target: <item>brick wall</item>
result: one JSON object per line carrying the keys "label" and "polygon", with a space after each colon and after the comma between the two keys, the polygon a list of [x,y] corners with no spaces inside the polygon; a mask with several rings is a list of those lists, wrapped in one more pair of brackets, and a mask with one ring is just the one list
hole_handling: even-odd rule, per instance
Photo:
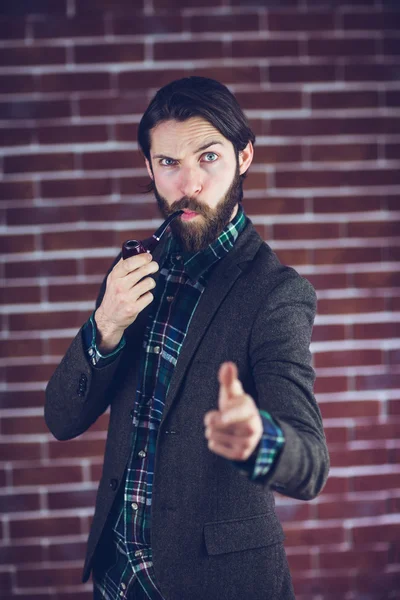
{"label": "brick wall", "polygon": [[137,124],[155,90],[172,79],[190,74],[212,76],[227,84],[243,105],[257,135],[255,161],[245,185],[245,209],[284,263],[292,265],[315,285],[320,299],[313,344],[317,397],[322,411],[332,459],[331,476],[321,497],[307,504],[277,496],[278,509],[286,531],[286,546],[299,600],[370,600],[400,598],[400,292],[400,198],[400,80],[399,3],[380,0],[283,0],[185,0],[114,0],[4,0],[0,7],[0,185],[2,320],[0,415],[0,597],[36,600],[89,600],[91,587],[80,585],[80,571],[101,467],[107,415],[77,440],[60,443],[52,439],[43,422],[43,388],[79,326],[89,316],[101,277],[124,239],[135,236],[144,237],[160,223],[153,201],[142,191],[147,178],[136,144]]}

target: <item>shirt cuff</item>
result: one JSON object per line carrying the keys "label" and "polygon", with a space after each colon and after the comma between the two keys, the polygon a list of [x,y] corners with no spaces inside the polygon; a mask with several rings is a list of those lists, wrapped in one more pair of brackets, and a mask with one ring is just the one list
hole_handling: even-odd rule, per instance
{"label": "shirt cuff", "polygon": [[108,354],[102,354],[99,350],[96,344],[97,329],[94,317],[94,311],[88,320],[84,325],[82,331],[84,346],[91,365],[97,368],[102,368],[113,362],[117,357],[126,344],[126,340],[123,336],[117,348]]}
{"label": "shirt cuff", "polygon": [[285,441],[284,435],[280,427],[267,411],[259,410],[263,425],[263,433],[260,441],[256,449],[250,457],[245,461],[232,461],[237,468],[244,472],[252,481],[265,476],[273,466],[280,453]]}

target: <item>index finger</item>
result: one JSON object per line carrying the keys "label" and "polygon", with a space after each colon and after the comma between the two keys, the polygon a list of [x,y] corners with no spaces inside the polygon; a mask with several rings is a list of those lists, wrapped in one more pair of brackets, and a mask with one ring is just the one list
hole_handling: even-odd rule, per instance
{"label": "index finger", "polygon": [[221,365],[219,371],[218,376],[220,384],[224,387],[227,393],[232,396],[238,396],[243,394],[243,388],[241,383],[238,377],[238,372],[236,364],[232,362],[226,362]]}
{"label": "index finger", "polygon": [[151,262],[152,258],[151,254],[146,252],[138,255],[132,256],[126,259],[121,258],[120,260],[114,268],[114,272],[121,277],[129,273],[134,271],[143,266]]}
{"label": "index finger", "polygon": [[220,367],[218,374],[219,383],[224,386],[229,388],[233,381],[237,376],[237,369],[236,365],[232,362],[224,362]]}

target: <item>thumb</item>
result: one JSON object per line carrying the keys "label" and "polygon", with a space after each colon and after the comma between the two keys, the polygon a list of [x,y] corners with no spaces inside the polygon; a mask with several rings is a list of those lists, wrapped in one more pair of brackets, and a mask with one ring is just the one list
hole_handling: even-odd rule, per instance
{"label": "thumb", "polygon": [[238,373],[236,365],[231,362],[226,362],[221,365],[218,373],[218,377],[220,385],[219,398],[218,404],[221,411],[227,410],[235,396],[242,394],[243,390],[240,382],[238,379]]}

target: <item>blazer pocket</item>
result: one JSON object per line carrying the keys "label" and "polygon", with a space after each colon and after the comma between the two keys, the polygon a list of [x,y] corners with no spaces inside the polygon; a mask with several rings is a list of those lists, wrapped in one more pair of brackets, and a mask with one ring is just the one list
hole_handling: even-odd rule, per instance
{"label": "blazer pocket", "polygon": [[269,546],[283,541],[284,537],[282,527],[274,513],[270,512],[262,515],[240,519],[225,521],[211,522],[204,524],[204,534],[206,547],[208,555],[217,555],[232,552]]}

